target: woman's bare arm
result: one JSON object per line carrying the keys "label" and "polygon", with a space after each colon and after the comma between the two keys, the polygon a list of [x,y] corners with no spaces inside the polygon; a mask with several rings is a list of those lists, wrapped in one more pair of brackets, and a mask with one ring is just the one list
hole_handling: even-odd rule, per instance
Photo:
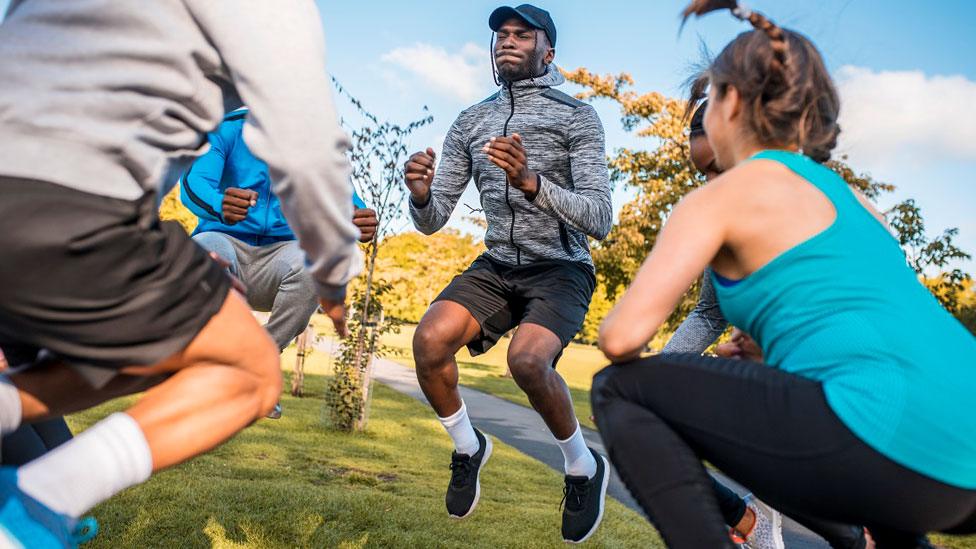
{"label": "woman's bare arm", "polygon": [[724,186],[716,181],[689,194],[676,206],[657,239],[656,245],[640,268],[631,285],[601,325],[599,347],[612,362],[622,362],[636,358],[673,310],[681,297],[718,252],[725,238],[726,214],[722,209]]}

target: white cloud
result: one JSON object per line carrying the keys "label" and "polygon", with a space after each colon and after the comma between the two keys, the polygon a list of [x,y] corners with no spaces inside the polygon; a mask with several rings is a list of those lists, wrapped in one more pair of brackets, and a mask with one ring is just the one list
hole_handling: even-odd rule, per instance
{"label": "white cloud", "polygon": [[459,52],[450,53],[443,48],[424,43],[418,43],[412,46],[395,48],[382,56],[382,60],[396,65],[417,77],[419,82],[437,92],[462,102],[471,102],[480,98],[490,87],[491,70],[488,50],[471,43],[465,44]]}
{"label": "white cloud", "polygon": [[842,103],[840,117],[842,129],[839,152],[847,153],[862,166],[879,168],[896,164],[929,164],[943,160],[976,161],[976,83],[961,76],[930,76],[920,71],[875,71],[863,67],[844,66],[836,74]]}

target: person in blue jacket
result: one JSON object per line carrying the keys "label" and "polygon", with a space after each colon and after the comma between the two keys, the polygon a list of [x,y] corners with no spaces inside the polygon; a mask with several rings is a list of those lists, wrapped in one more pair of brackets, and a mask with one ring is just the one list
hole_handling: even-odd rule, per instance
{"label": "person in blue jacket", "polygon": [[[281,350],[305,329],[318,304],[314,283],[305,267],[305,257],[283,213],[278,199],[272,191],[268,166],[253,155],[244,142],[242,132],[248,111],[243,108],[228,114],[216,130],[208,135],[210,150],[197,159],[181,180],[181,201],[200,219],[192,237],[194,241],[229,264],[229,270],[246,286],[246,298],[252,309],[271,312],[266,329]],[[360,241],[369,242],[375,235],[378,223],[375,211],[368,209],[354,191],[354,222],[361,231]]]}

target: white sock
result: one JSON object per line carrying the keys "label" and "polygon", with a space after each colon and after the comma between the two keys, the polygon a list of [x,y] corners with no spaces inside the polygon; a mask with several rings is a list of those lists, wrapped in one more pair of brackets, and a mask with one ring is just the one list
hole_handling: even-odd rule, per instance
{"label": "white sock", "polygon": [[564,456],[564,465],[566,474],[573,476],[585,476],[590,479],[597,473],[597,464],[593,455],[587,447],[580,428],[578,424],[576,430],[570,437],[563,441],[557,440],[556,441]]}
{"label": "white sock", "polygon": [[22,405],[18,390],[7,376],[0,375],[0,435],[7,434],[14,431],[20,426],[22,419]]}
{"label": "white sock", "polygon": [[124,489],[145,482],[152,473],[152,455],[144,434],[135,420],[125,413],[115,413],[61,446],[18,469],[18,485],[20,489],[55,511],[76,518]]}
{"label": "white sock", "polygon": [[447,431],[454,443],[457,454],[473,455],[480,449],[480,445],[473,427],[468,417],[465,404],[463,400],[460,409],[449,417],[444,418],[438,417],[438,418]]}

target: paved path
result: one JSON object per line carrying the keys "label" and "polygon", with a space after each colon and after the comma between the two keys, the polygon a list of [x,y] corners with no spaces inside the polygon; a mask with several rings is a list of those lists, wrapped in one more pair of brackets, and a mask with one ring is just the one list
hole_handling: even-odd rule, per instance
{"label": "paved path", "polygon": [[[478,428],[526,454],[540,460],[561,473],[563,469],[562,455],[541,418],[534,410],[473,389],[461,386],[460,390],[467,407],[469,415]],[[401,393],[408,395],[426,403],[426,399],[418,384],[414,370],[384,358],[374,361],[373,372],[374,379]],[[799,525],[787,519],[784,524],[784,536],[787,549],[822,549],[828,547],[821,539]],[[625,505],[643,514],[614,470],[607,490],[610,495]],[[601,453],[606,454],[599,433],[582,426],[584,437],[589,445]],[[747,492],[729,479],[717,474],[720,480],[742,494]],[[331,341],[324,340],[315,346],[326,352],[332,351]]]}

